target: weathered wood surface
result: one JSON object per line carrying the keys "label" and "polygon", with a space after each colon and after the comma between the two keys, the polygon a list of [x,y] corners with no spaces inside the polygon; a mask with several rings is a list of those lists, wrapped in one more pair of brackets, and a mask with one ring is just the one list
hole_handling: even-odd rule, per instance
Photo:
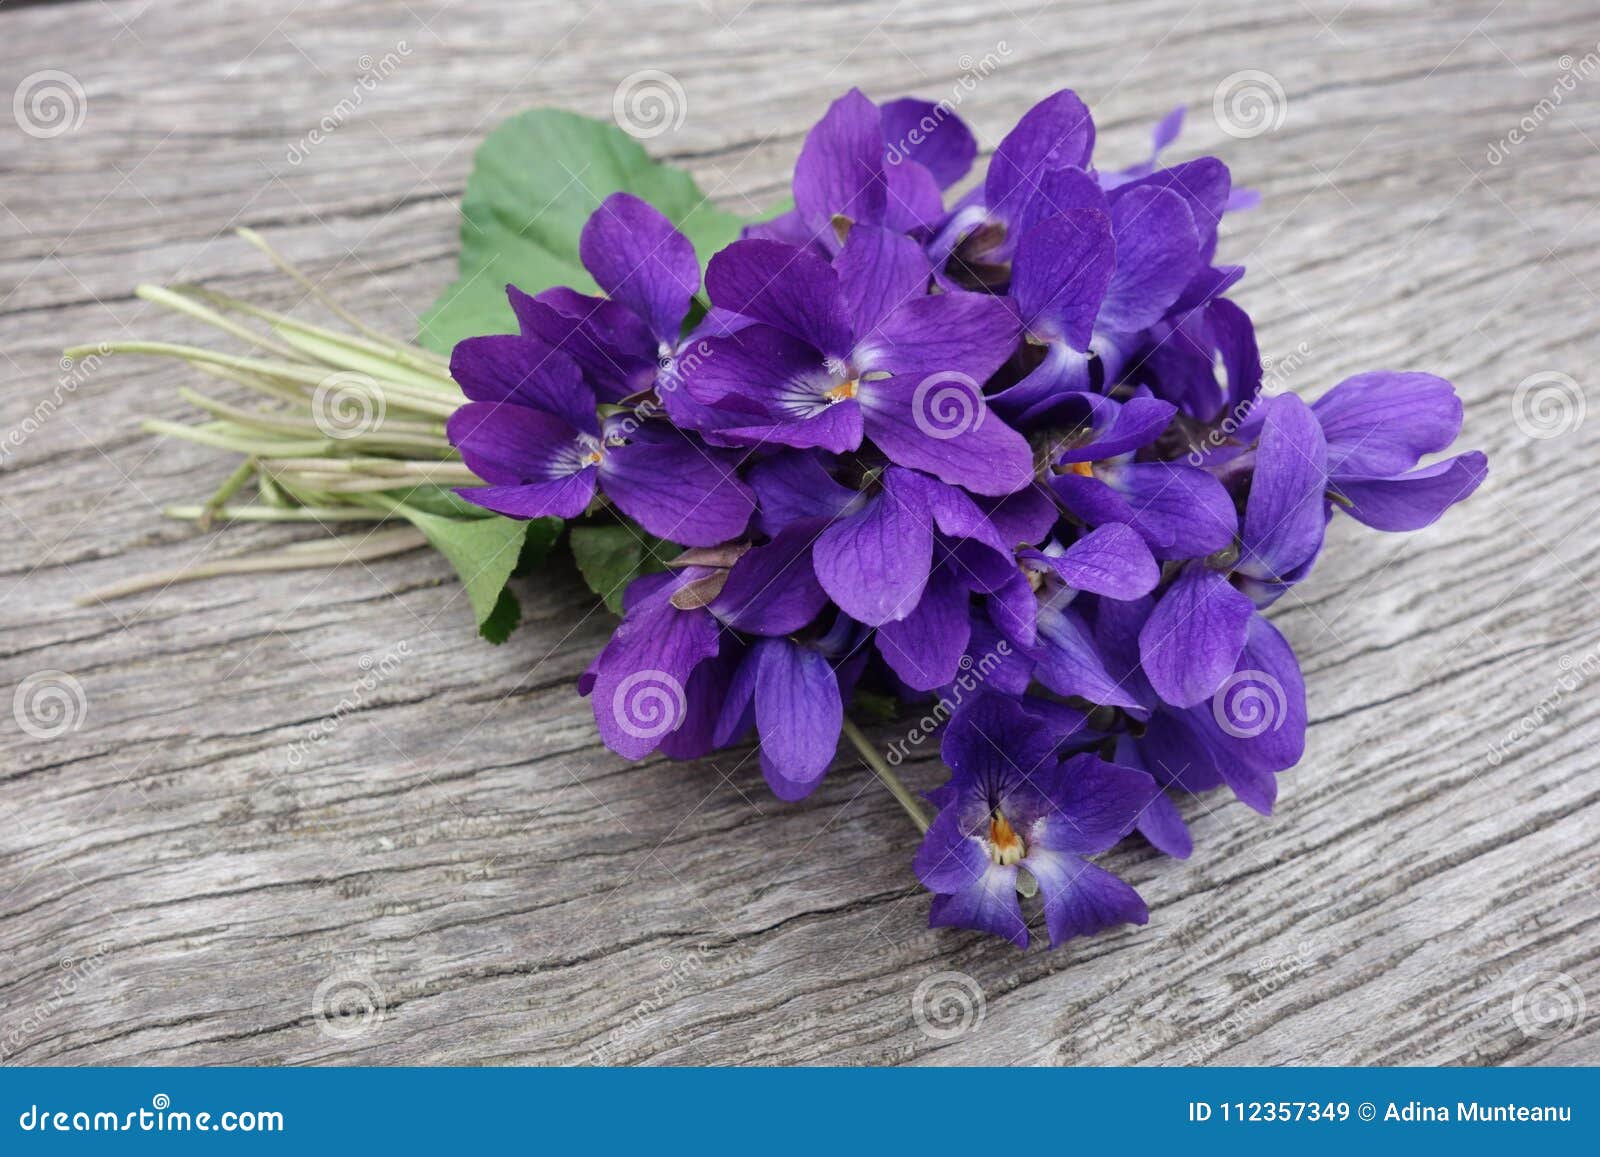
{"label": "weathered wood surface", "polygon": [[[43,69],[68,71],[84,91],[83,124],[51,139],[0,126],[0,428],[20,437],[1,471],[0,689],[65,671],[85,695],[71,730],[40,740],[0,713],[0,1053],[8,1063],[782,1063],[1563,1063],[1600,1061],[1600,787],[1595,780],[1600,417],[1531,408],[1594,383],[1600,279],[1598,23],[1569,2],[983,3],[376,4],[337,0],[194,4],[110,0],[0,9],[0,97]],[[102,338],[203,336],[130,296],[137,281],[194,281],[291,307],[299,296],[227,230],[254,226],[365,315],[404,331],[453,273],[457,202],[476,142],[501,115],[540,103],[606,116],[619,81],[640,68],[668,71],[687,94],[683,125],[651,141],[729,205],[774,203],[805,128],[843,87],[940,97],[991,53],[999,63],[961,102],[987,147],[1034,98],[1069,83],[1093,103],[1108,161],[1137,159],[1150,122],[1180,100],[1192,106],[1179,156],[1217,150],[1266,204],[1229,222],[1224,252],[1251,267],[1242,296],[1283,381],[1312,395],[1358,368],[1410,367],[1451,376],[1467,397],[1466,444],[1489,451],[1493,476],[1474,500],[1422,535],[1383,537],[1339,520],[1316,578],[1274,613],[1307,667],[1314,725],[1270,822],[1218,797],[1189,801],[1200,852],[1184,864],[1130,846],[1114,859],[1151,901],[1153,922],[1051,953],[926,927],[903,815],[864,773],[844,763],[809,802],[774,803],[744,750],[694,765],[626,764],[601,748],[572,682],[609,628],[573,577],[558,572],[522,588],[528,623],[507,647],[481,645],[445,563],[421,553],[332,573],[215,581],[84,609],[71,599],[118,577],[295,537],[259,526],[198,533],[157,513],[221,480],[225,459],[136,432],[139,416],[183,417],[172,366],[112,360],[60,387],[59,348]],[[1246,141],[1222,133],[1211,104],[1219,82],[1245,69],[1269,73],[1286,93],[1282,125]],[[981,1025],[930,1035],[912,1014],[920,984],[962,972],[985,994]],[[405,45],[402,62],[300,165],[286,157],[373,62]],[[320,1015],[365,999],[382,1007],[368,1019]],[[367,665],[402,659],[369,689]]]}

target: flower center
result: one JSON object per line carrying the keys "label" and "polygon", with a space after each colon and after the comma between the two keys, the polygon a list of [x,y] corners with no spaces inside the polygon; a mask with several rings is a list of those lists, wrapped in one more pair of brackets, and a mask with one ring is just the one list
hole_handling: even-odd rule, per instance
{"label": "flower center", "polygon": [[851,378],[842,382],[825,392],[823,396],[831,404],[856,397],[860,380],[856,378]]}
{"label": "flower center", "polygon": [[603,458],[604,442],[588,434],[580,433],[568,452],[571,456],[564,460],[575,465],[570,468],[576,470],[599,465]]}
{"label": "flower center", "polygon": [[992,813],[989,829],[988,853],[993,863],[1002,866],[1007,866],[1018,863],[1025,856],[1025,846],[1021,838],[1003,814],[997,810]]}
{"label": "flower center", "polygon": [[1087,461],[1071,463],[1068,468],[1070,473],[1085,477],[1093,477],[1092,463]]}

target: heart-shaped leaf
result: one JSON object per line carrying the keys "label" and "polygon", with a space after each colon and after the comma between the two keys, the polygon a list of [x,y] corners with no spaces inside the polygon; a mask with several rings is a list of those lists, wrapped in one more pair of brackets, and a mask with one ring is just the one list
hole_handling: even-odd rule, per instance
{"label": "heart-shaped leaf", "polygon": [[492,131],[478,150],[462,203],[460,275],[422,318],[418,342],[445,354],[462,338],[515,331],[516,325],[505,296],[505,285],[514,284],[529,294],[562,284],[586,293],[597,289],[577,257],[583,223],[603,199],[616,191],[627,191],[648,201],[676,223],[694,245],[703,265],[720,248],[737,238],[747,220],[712,205],[687,172],[653,161],[638,142],[610,123],[552,109],[535,109],[509,118]]}

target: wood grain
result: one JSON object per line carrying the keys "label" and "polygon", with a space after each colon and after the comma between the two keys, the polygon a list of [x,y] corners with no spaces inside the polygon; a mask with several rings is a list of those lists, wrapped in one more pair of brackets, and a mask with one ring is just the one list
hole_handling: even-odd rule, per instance
{"label": "wood grain", "polygon": [[[1529,421],[1531,398],[1593,384],[1600,280],[1600,71],[1579,76],[1600,32],[1569,3],[1145,0],[1121,4],[831,2],[539,4],[264,0],[251,6],[109,0],[0,9],[0,96],[55,68],[82,85],[83,124],[51,138],[0,125],[0,431],[11,432],[0,476],[0,689],[69,674],[85,697],[74,729],[40,740],[0,713],[0,1054],[7,1063],[1593,1063],[1600,1060],[1600,787],[1595,778],[1600,415],[1553,414],[1554,436]],[[1270,822],[1216,796],[1187,801],[1200,849],[1183,864],[1130,845],[1112,858],[1152,903],[1153,922],[1049,953],[925,927],[927,905],[908,869],[913,836],[894,803],[848,760],[802,806],[773,801],[743,748],[696,764],[624,763],[601,748],[572,683],[610,626],[567,572],[523,584],[526,626],[501,649],[479,643],[446,564],[422,553],[324,574],[223,579],[86,609],[71,600],[118,577],[297,537],[283,528],[237,526],[202,533],[158,515],[221,481],[224,459],[137,432],[138,417],[185,417],[173,366],[112,359],[62,383],[61,347],[130,335],[194,341],[202,332],[131,297],[135,283],[190,281],[315,313],[228,230],[255,227],[352,308],[404,332],[453,275],[458,200],[475,145],[500,116],[540,103],[608,116],[617,86],[641,68],[667,71],[686,94],[683,125],[648,142],[730,207],[775,203],[805,129],[843,87],[941,98],[987,55],[999,62],[960,102],[987,148],[1035,98],[1069,84],[1093,104],[1108,163],[1141,157],[1148,125],[1176,102],[1192,106],[1178,156],[1217,151],[1266,202],[1228,222],[1223,253],[1250,266],[1242,296],[1281,381],[1312,396],[1359,368],[1421,368],[1456,380],[1468,403],[1464,443],[1489,452],[1493,474],[1479,495],[1429,531],[1402,539],[1337,522],[1318,574],[1273,613],[1307,668],[1313,728]],[[1212,94],[1245,69],[1267,73],[1284,93],[1282,124],[1247,140],[1221,130]],[[399,65],[296,164],[290,149],[352,93],[365,67],[404,46]],[[950,1033],[918,1021],[913,1006],[969,983],[982,993],[982,1021]],[[924,750],[908,769],[918,787],[938,774]],[[367,1000],[374,1016],[323,1017]]]}

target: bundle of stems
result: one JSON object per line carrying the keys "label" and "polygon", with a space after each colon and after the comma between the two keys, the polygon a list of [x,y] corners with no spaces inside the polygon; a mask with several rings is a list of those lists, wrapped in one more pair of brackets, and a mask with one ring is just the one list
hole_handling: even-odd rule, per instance
{"label": "bundle of stems", "polygon": [[[192,424],[148,418],[143,430],[243,456],[241,462],[203,502],[165,507],[164,515],[208,527],[233,521],[323,524],[374,523],[459,511],[462,504],[448,487],[481,484],[446,438],[444,422],[465,400],[441,355],[373,329],[330,298],[250,229],[236,231],[348,327],[347,331],[321,327],[200,287],[139,286],[137,296],[205,323],[248,344],[242,356],[200,346],[148,341],[123,341],[81,346],[64,351],[73,360],[116,353],[166,357],[260,396],[255,405],[237,405],[185,386],[177,394],[208,417]],[[318,538],[257,554],[198,562],[121,581],[83,597],[80,602],[112,599],[184,581],[215,576],[320,567],[377,559],[428,545],[429,539],[415,526],[403,525],[345,538]],[[846,736],[923,832],[929,824],[923,808],[853,723],[844,721]]]}
{"label": "bundle of stems", "polygon": [[[447,513],[459,500],[446,488],[480,483],[446,438],[444,422],[465,400],[441,355],[373,329],[333,300],[250,229],[237,230],[349,329],[321,327],[205,288],[139,286],[137,296],[205,323],[248,344],[245,356],[200,346],[144,341],[105,342],[67,349],[68,358],[125,354],[167,357],[259,396],[253,405],[234,404],[184,386],[177,393],[208,417],[193,424],[152,419],[142,422],[143,430],[243,456],[237,468],[203,502],[165,507],[164,514],[206,527],[231,521],[310,522],[333,529],[342,524],[402,520],[415,513]],[[217,575],[317,567],[384,557],[427,544],[421,531],[407,526],[349,538],[301,543],[271,552],[207,562],[123,581],[85,597],[85,601],[118,597],[180,581]]]}

